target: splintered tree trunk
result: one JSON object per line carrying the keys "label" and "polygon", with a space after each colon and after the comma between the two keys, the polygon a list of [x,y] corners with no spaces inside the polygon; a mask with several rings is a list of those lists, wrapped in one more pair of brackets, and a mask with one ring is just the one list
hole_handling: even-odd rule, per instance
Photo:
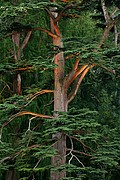
{"label": "splintered tree trunk", "polygon": [[[62,49],[63,47],[61,36],[57,22],[53,21],[55,20],[51,18],[50,20],[51,24],[51,31],[57,35],[56,38],[53,39],[54,51],[55,51],[54,60],[55,65],[57,65],[57,66],[54,70],[54,113],[55,111],[54,115],[56,118],[59,114],[59,112],[66,112],[67,110],[67,97],[62,85],[63,83],[62,84],[64,77],[64,56],[62,51],[59,51],[59,53],[56,53],[58,49]],[[53,148],[57,150],[58,154],[52,157],[51,162],[52,166],[58,167],[58,169],[61,165],[65,165],[66,161],[66,135],[61,132],[57,132],[59,133],[53,134],[53,138],[57,139],[56,140],[56,142],[53,147]],[[64,177],[66,176],[66,171],[64,170],[56,172],[52,171],[51,170],[50,179],[51,180],[60,180]],[[54,12],[52,7],[52,11],[51,12],[55,19],[57,17],[57,13]]]}

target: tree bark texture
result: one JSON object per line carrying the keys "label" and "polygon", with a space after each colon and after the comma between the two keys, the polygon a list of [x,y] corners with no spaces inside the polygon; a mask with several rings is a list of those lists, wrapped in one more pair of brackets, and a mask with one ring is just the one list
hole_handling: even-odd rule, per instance
{"label": "tree bark texture", "polygon": [[[51,12],[51,16],[52,14],[53,18],[50,18],[51,32],[55,34],[56,34],[56,38],[53,38],[53,42],[55,54],[54,57],[54,62],[56,66],[54,70],[54,113],[55,111],[54,115],[56,118],[59,114],[59,112],[67,112],[67,94],[64,89],[63,87],[64,71],[64,56],[62,51],[61,50],[63,47],[63,45],[60,31],[58,26],[58,22],[55,22],[55,18],[57,18],[58,14],[53,10],[56,10],[56,6],[54,9],[52,6]],[[54,156],[51,158],[51,165],[58,168],[62,165],[65,165],[66,161],[66,135],[61,132],[57,132],[59,133],[53,134],[53,138],[57,139],[56,140],[56,142],[53,146],[54,150],[55,148],[58,153]],[[66,173],[65,168],[64,170],[57,172],[51,171],[50,178],[50,180],[60,180],[66,176]],[[60,50],[59,52],[57,51]]]}

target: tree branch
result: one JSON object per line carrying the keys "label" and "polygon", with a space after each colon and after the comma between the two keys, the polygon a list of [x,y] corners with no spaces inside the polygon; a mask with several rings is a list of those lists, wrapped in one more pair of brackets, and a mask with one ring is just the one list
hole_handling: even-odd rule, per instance
{"label": "tree branch", "polygon": [[111,29],[114,27],[115,31],[115,45],[118,46],[116,45],[117,43],[118,34],[116,32],[116,25],[120,20],[120,15],[118,15],[114,20],[114,15],[115,13],[118,9],[116,6],[115,10],[110,14],[112,15],[109,15],[105,4],[105,0],[101,0],[101,4],[104,15],[104,16],[106,22],[106,26],[103,33],[102,37],[100,41],[100,43],[98,47],[99,47],[100,49],[103,44],[105,40],[108,36]]}
{"label": "tree branch", "polygon": [[48,30],[47,30],[43,28],[34,28],[31,30],[40,30],[46,33],[53,38],[57,38],[57,35],[54,34]]}
{"label": "tree branch", "polygon": [[44,118],[49,118],[47,119],[52,118],[54,118],[54,116],[49,116],[45,115],[32,112],[26,111],[21,111],[11,116],[8,120],[9,121],[4,122],[4,125],[3,123],[2,128],[6,126],[13,120],[18,117],[25,115],[31,115],[35,117]]}
{"label": "tree branch", "polygon": [[74,70],[76,71],[78,69],[78,65],[79,65],[80,58],[77,58],[74,65]]}
{"label": "tree branch", "polygon": [[[23,106],[21,107],[23,108],[27,106],[38,96],[42,94],[49,93],[53,93],[55,91],[53,90],[42,90],[38,92],[36,92],[36,93],[32,95],[33,96],[29,98],[31,98],[29,102]],[[28,97],[27,101],[29,99]]]}
{"label": "tree branch", "polygon": [[80,78],[78,78],[78,80],[76,84],[71,92],[68,96],[68,103],[69,103],[73,100],[77,93],[82,81],[87,73],[92,67],[96,66],[96,64],[91,65],[90,67],[88,67],[85,69],[84,70],[80,76]]}
{"label": "tree branch", "polygon": [[[87,66],[88,66],[88,64],[86,65],[84,65],[77,71],[74,70],[74,69],[67,75],[63,81],[63,87],[67,90],[71,83],[75,80],[78,75],[84,71],[84,68],[85,70]],[[76,69],[76,64],[75,67]]]}
{"label": "tree branch", "polygon": [[76,137],[68,135],[66,135],[72,139],[74,139],[79,142],[83,145],[84,149],[87,149],[91,151],[91,152],[95,152],[95,151],[85,144],[84,143],[84,142]]}
{"label": "tree branch", "polygon": [[101,5],[104,15],[104,17],[107,24],[111,19],[109,15],[105,4],[105,0],[101,0]]}
{"label": "tree branch", "polygon": [[65,6],[61,11],[57,17],[56,19],[55,17],[55,22],[57,23],[62,17],[65,11],[69,9],[74,7],[76,5],[70,4],[69,4]]}
{"label": "tree branch", "polygon": [[24,49],[28,42],[32,33],[31,29],[30,32],[29,30],[20,48],[22,51]]}
{"label": "tree branch", "polygon": [[100,41],[100,43],[98,47],[101,48],[101,46],[102,46],[104,42],[107,38],[111,29],[120,21],[120,14],[116,19],[112,20],[111,21],[111,22],[107,24],[104,30],[102,37]]}

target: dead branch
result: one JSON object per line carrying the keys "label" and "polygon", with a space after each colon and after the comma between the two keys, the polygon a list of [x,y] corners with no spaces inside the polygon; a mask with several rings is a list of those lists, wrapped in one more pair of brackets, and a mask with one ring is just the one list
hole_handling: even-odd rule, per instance
{"label": "dead branch", "polygon": [[[79,151],[75,150],[72,150],[73,152],[79,154],[84,155],[88,157],[94,157],[90,154]],[[71,149],[69,148],[67,148],[66,151],[71,151]]]}
{"label": "dead branch", "polygon": [[24,49],[28,42],[32,33],[31,29],[30,32],[29,30],[20,48],[22,51]]}
{"label": "dead branch", "polygon": [[104,17],[107,24],[110,20],[111,19],[109,15],[105,4],[105,0],[101,0],[101,5],[104,15]]}
{"label": "dead branch", "polygon": [[82,144],[85,150],[90,150],[90,151],[95,153],[95,151],[85,144],[84,143],[84,142],[76,137],[65,134],[69,137],[71,137],[71,139],[74,139]]}
{"label": "dead branch", "polygon": [[101,46],[102,46],[104,42],[107,38],[109,35],[110,30],[114,27],[115,33],[115,44],[117,47],[117,42],[118,34],[116,30],[117,30],[117,26],[116,26],[117,24],[120,20],[120,15],[119,15],[114,19],[113,17],[115,13],[118,9],[116,6],[115,10],[110,14],[112,15],[109,15],[105,4],[105,0],[101,0],[101,5],[104,15],[106,23],[106,26],[103,33],[102,37],[100,41],[100,43],[98,47],[101,48]]}
{"label": "dead branch", "polygon": [[102,65],[101,66],[102,68],[109,72],[113,74],[115,74],[115,70],[112,70]]}

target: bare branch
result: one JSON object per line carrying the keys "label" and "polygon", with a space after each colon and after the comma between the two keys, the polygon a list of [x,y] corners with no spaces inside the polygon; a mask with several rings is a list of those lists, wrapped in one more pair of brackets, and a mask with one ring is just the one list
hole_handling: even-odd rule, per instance
{"label": "bare branch", "polygon": [[95,151],[85,144],[84,143],[84,142],[76,137],[65,134],[69,137],[71,137],[71,139],[74,139],[79,142],[83,145],[84,149],[89,150],[92,152],[96,152]]}
{"label": "bare branch", "polygon": [[88,65],[89,64],[86,64],[82,66],[81,67],[78,71],[76,71],[73,69],[65,78],[63,82],[63,87],[67,90],[71,83],[75,80],[78,75],[79,77],[79,74],[83,72],[86,68]]}
{"label": "bare branch", "polygon": [[55,19],[52,13],[52,8],[50,8],[50,10],[47,8],[45,8],[45,9],[49,15],[50,17],[50,19],[51,17],[54,22]]}
{"label": "bare branch", "polygon": [[80,58],[77,58],[74,65],[74,70],[76,71],[78,69],[78,65],[79,65]]}
{"label": "bare branch", "polygon": [[38,96],[42,94],[49,93],[53,93],[55,91],[51,90],[42,90],[38,92],[36,92],[36,93],[32,95],[33,96],[29,98],[31,98],[29,102],[23,106],[22,107],[22,108],[27,106]]}
{"label": "bare branch", "polygon": [[115,70],[112,70],[104,66],[101,66],[102,68],[113,74],[115,74]]}
{"label": "bare branch", "polygon": [[18,117],[25,115],[31,115],[35,117],[44,118],[49,118],[47,119],[52,118],[54,118],[54,116],[49,116],[45,115],[32,112],[26,111],[21,111],[11,116],[8,120],[9,121],[4,122],[4,125],[3,123],[2,128],[6,126],[13,120]]}
{"label": "bare branch", "polygon": [[0,160],[0,164],[1,164],[5,161],[10,160],[12,158],[9,156],[7,157],[6,157]]}
{"label": "bare branch", "polygon": [[80,79],[79,77],[76,85],[75,87],[74,85],[74,88],[68,96],[68,103],[70,103],[74,98],[77,93],[82,81],[87,73],[92,67],[96,66],[96,64],[95,64],[91,65],[91,66],[86,68],[86,70],[85,68],[83,72],[82,70],[82,73],[80,77]]}
{"label": "bare branch", "polygon": [[[73,152],[76,153],[90,157],[94,157],[90,154],[86,153],[80,151],[74,150],[72,150]],[[71,150],[70,148],[67,148],[66,151],[71,151]],[[69,154],[70,153],[66,154],[69,155]]]}
{"label": "bare branch", "polygon": [[117,25],[114,26],[115,39],[115,45],[116,49],[118,45],[118,36],[119,34],[117,30]]}
{"label": "bare branch", "polygon": [[31,30],[40,30],[46,33],[53,38],[57,38],[57,35],[54,34],[48,30],[47,30],[43,28],[34,28]]}
{"label": "bare branch", "polygon": [[29,30],[20,48],[22,51],[24,49],[28,42],[32,33],[31,29],[30,32]]}
{"label": "bare branch", "polygon": [[[53,38],[54,38],[58,37],[53,33],[48,30],[47,30],[43,28],[35,27],[37,28],[32,28],[31,31],[38,30],[42,31],[46,33]],[[11,33],[9,33],[5,36],[8,37],[9,37],[9,36],[18,34],[19,33],[13,32]],[[20,32],[19,34],[23,34],[25,32]],[[29,33],[29,30],[24,31],[27,32],[28,31]]]}
{"label": "bare branch", "polygon": [[69,4],[65,6],[61,11],[55,20],[55,22],[58,22],[62,17],[65,11],[72,8],[76,6],[77,5]]}
{"label": "bare branch", "polygon": [[114,20],[114,15],[115,13],[118,9],[116,6],[115,10],[111,13],[110,17],[107,10],[107,9],[105,5],[105,0],[101,0],[101,4],[103,11],[106,22],[106,26],[103,33],[102,37],[100,41],[100,43],[98,47],[101,48],[101,46],[102,46],[104,42],[107,38],[111,29],[114,27],[115,31],[115,43],[117,43],[118,34],[117,34],[116,30],[116,26],[117,24],[120,20],[120,15],[118,15]]}
{"label": "bare branch", "polygon": [[101,0],[101,4],[104,15],[104,17],[107,24],[110,20],[111,19],[109,15],[105,4],[105,0]]}
{"label": "bare branch", "polygon": [[110,31],[114,25],[114,23],[112,21],[111,24],[107,25],[104,30],[102,37],[100,41],[100,43],[98,47],[101,48],[101,47],[106,39],[107,39],[108,36]]}

